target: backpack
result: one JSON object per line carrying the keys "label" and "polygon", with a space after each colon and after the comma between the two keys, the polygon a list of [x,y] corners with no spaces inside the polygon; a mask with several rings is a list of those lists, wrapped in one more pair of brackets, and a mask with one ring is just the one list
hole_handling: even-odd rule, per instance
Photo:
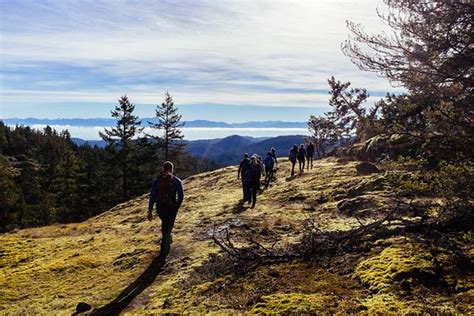
{"label": "backpack", "polygon": [[174,176],[172,175],[161,175],[158,180],[157,189],[157,194],[156,198],[157,202],[158,205],[165,208],[169,208],[173,207],[175,203],[174,198],[171,193],[172,185],[173,179],[174,181]]}
{"label": "backpack", "polygon": [[273,170],[275,161],[273,157],[269,156],[267,156],[264,160],[263,162],[265,166],[265,170]]}
{"label": "backpack", "polygon": [[255,180],[260,179],[260,175],[261,171],[260,166],[259,164],[251,164],[251,176],[252,180]]}

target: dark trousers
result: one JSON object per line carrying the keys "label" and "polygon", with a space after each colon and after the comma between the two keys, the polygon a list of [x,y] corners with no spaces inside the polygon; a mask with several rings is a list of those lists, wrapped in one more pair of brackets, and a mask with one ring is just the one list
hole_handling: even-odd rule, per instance
{"label": "dark trousers", "polygon": [[256,203],[257,198],[257,194],[260,188],[260,180],[256,181],[258,182],[252,182],[250,185],[250,202],[252,203],[252,207],[254,207]]}
{"label": "dark trousers", "polygon": [[177,210],[158,209],[157,213],[162,223],[162,237],[160,251],[160,256],[164,258],[169,254],[171,245],[171,235],[174,225],[177,213]]}
{"label": "dark trousers", "polygon": [[304,171],[305,164],[305,160],[304,159],[300,159],[298,160],[299,164],[299,168],[300,172]]}
{"label": "dark trousers", "polygon": [[310,167],[310,165],[312,170],[313,164],[313,155],[308,155],[307,160],[308,160],[307,163],[307,169],[311,168]]}
{"label": "dark trousers", "polygon": [[265,180],[265,188],[268,188],[270,181],[272,181],[274,175],[273,170],[273,168],[269,170],[266,169],[265,171],[266,175]]}
{"label": "dark trousers", "polygon": [[292,167],[291,170],[291,177],[295,176],[294,175],[294,172],[296,161],[297,160],[291,160]]}
{"label": "dark trousers", "polygon": [[243,197],[244,202],[245,201],[249,201],[250,199],[250,183],[249,185],[248,181],[244,181],[242,178]]}

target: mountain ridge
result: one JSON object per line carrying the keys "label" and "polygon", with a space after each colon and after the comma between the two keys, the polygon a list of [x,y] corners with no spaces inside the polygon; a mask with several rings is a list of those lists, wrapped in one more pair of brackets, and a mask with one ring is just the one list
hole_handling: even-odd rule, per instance
{"label": "mountain ridge", "polygon": [[[36,125],[61,125],[97,127],[108,127],[116,125],[116,120],[111,118],[56,118],[52,119],[46,118],[31,118],[5,118],[1,120],[6,124],[11,125]],[[203,120],[191,120],[183,122],[186,128],[307,128],[307,122],[302,122],[269,121],[255,121],[235,123],[230,123],[217,121]],[[151,118],[141,118],[142,122],[145,126],[148,121],[155,123],[157,122],[156,116]]]}

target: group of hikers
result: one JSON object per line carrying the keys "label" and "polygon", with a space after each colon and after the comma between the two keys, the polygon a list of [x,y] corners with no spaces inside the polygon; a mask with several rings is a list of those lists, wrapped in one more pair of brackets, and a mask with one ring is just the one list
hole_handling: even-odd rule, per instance
{"label": "group of hikers", "polygon": [[[260,189],[261,181],[261,177],[264,176],[264,187],[267,189],[271,181],[276,180],[275,174],[277,170],[277,161],[276,150],[272,147],[263,160],[261,156],[255,154],[250,157],[248,153],[244,153],[244,157],[240,163],[238,170],[238,179],[241,179],[243,192],[243,203],[247,203],[251,204],[251,208],[255,207],[258,192]],[[307,169],[313,168],[313,161],[315,153],[315,147],[310,141],[307,145],[301,144],[299,148],[295,144],[290,150],[289,155],[289,159],[292,165],[291,172],[291,177],[294,177],[295,173],[295,167],[297,160],[299,163],[299,172],[303,174],[306,163]]]}
{"label": "group of hikers", "polygon": [[[173,174],[174,167],[172,162],[166,161],[154,180],[153,180],[149,198],[148,215],[148,220],[153,220],[153,210],[156,205],[156,212],[161,221],[162,237],[159,258],[164,262],[170,251],[170,246],[172,242],[172,231],[178,211],[183,201],[184,195],[184,191],[182,182],[178,177]],[[250,156],[246,153],[238,168],[238,179],[241,179],[243,191],[243,203],[250,202],[251,208],[255,208],[258,191],[260,190],[261,180],[264,176],[264,187],[268,188],[270,182],[276,180],[275,174],[277,170],[277,157],[275,148],[271,148],[264,159],[260,156],[256,154]],[[299,169],[300,173],[304,172],[305,164],[308,169],[313,167],[313,158],[316,150],[311,142],[307,146],[301,144],[299,148],[296,144],[290,149],[289,156],[292,165],[291,172],[291,177],[294,177],[296,161],[299,161]]]}
{"label": "group of hikers", "polygon": [[265,176],[264,183],[266,189],[269,185],[270,181],[274,180],[277,162],[276,152],[275,148],[271,148],[266,157],[263,161],[261,156],[255,154],[250,157],[248,153],[244,153],[244,157],[239,166],[238,171],[238,179],[241,179],[243,191],[243,203],[249,202],[251,204],[251,208],[254,208],[256,203],[257,194],[260,188],[261,177]]}
{"label": "group of hikers", "polygon": [[291,176],[292,178],[294,175],[295,171],[294,171],[297,160],[299,164],[299,169],[300,173],[303,173],[305,168],[305,161],[306,163],[307,169],[313,168],[313,160],[315,153],[315,147],[310,141],[305,148],[305,144],[301,144],[299,148],[295,143],[291,149],[289,155],[289,159],[292,163]]}

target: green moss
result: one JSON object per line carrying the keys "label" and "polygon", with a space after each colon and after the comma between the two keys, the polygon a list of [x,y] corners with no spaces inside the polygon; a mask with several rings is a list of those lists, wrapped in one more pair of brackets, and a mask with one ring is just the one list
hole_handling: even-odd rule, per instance
{"label": "green moss", "polygon": [[432,256],[422,247],[411,242],[405,238],[397,239],[397,244],[387,247],[380,253],[367,259],[360,261],[355,270],[355,275],[374,292],[384,291],[388,290],[395,285],[399,285],[401,281],[411,283],[423,280],[420,279],[435,277],[435,268]]}

